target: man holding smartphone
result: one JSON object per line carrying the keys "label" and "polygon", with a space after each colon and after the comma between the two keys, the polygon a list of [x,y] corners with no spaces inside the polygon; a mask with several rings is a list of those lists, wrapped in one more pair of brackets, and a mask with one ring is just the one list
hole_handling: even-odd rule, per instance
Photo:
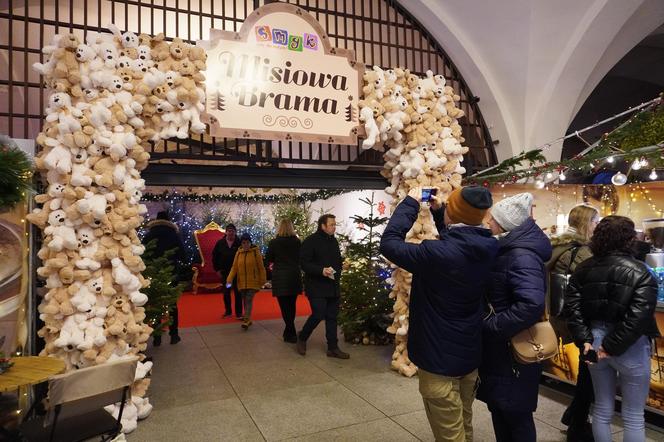
{"label": "man holding smartphone", "polygon": [[338,348],[337,327],[337,317],[339,312],[340,294],[340,276],[342,268],[342,259],[339,245],[335,237],[336,227],[335,215],[325,214],[318,219],[318,230],[303,241],[300,254],[301,262],[301,267],[305,274],[304,282],[306,294],[311,306],[312,314],[307,320],[297,338],[297,352],[302,355],[306,355],[306,342],[313,331],[321,321],[325,319],[326,335],[328,347],[327,356],[343,359],[349,359],[349,354],[342,351]]}
{"label": "man holding smartphone", "polygon": [[[421,188],[414,188],[395,210],[382,236],[380,250],[387,259],[413,275],[409,303],[408,356],[419,369],[419,389],[423,399],[427,416],[436,440],[457,441],[472,441],[472,409],[481,358],[482,316],[482,301],[488,290],[492,264],[498,252],[498,242],[482,224],[487,211],[493,205],[490,191],[482,187],[464,187],[451,192],[444,207],[441,198]],[[423,197],[430,197],[430,210],[439,233],[439,240],[426,240],[419,244],[406,242],[406,236],[418,217]]]}

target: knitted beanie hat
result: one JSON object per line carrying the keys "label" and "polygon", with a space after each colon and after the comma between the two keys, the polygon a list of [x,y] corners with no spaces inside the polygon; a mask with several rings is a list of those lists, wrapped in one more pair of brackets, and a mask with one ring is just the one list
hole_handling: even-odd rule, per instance
{"label": "knitted beanie hat", "polygon": [[533,200],[532,194],[528,193],[520,193],[504,199],[496,203],[491,210],[491,215],[498,224],[507,232],[515,229],[525,222],[531,215],[531,211]]}
{"label": "knitted beanie hat", "polygon": [[487,210],[492,206],[492,196],[488,189],[481,187],[465,187],[453,191],[448,198],[447,202],[446,211],[450,220],[456,223],[463,223],[469,225],[480,225],[485,217]]}

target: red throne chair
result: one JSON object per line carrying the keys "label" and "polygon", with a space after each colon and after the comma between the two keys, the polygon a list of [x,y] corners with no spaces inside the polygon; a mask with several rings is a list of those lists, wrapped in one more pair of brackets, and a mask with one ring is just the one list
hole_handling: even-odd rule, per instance
{"label": "red throne chair", "polygon": [[200,256],[202,262],[193,264],[193,270],[194,274],[192,279],[193,291],[197,295],[198,288],[203,287],[209,289],[215,289],[222,286],[221,276],[214,270],[212,256],[213,250],[217,242],[225,237],[225,232],[216,222],[211,222],[202,229],[194,231],[194,235]]}

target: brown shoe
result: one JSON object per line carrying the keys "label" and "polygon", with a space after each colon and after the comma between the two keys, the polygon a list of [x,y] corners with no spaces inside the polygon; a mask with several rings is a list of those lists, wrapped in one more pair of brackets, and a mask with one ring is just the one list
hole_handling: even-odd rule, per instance
{"label": "brown shoe", "polygon": [[327,351],[327,356],[342,359],[349,359],[350,355],[347,353],[342,351],[338,348],[335,349]]}
{"label": "brown shoe", "polygon": [[306,355],[306,341],[302,340],[300,340],[299,338],[297,339],[296,348],[298,353],[303,356]]}

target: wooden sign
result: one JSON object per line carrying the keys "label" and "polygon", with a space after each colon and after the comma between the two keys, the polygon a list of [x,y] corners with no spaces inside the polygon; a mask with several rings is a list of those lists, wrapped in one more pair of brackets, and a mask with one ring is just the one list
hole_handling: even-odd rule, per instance
{"label": "wooden sign", "polygon": [[363,65],[355,61],[354,51],[331,47],[329,39],[319,23],[306,11],[294,5],[282,3],[272,3],[255,10],[246,20],[238,33],[211,29],[209,41],[203,40],[197,43],[207,51],[206,92],[206,109],[203,117],[210,127],[210,136],[220,137],[306,141],[319,143],[356,144],[358,135],[364,135],[364,128],[358,120],[359,114],[358,105],[364,69]]}

